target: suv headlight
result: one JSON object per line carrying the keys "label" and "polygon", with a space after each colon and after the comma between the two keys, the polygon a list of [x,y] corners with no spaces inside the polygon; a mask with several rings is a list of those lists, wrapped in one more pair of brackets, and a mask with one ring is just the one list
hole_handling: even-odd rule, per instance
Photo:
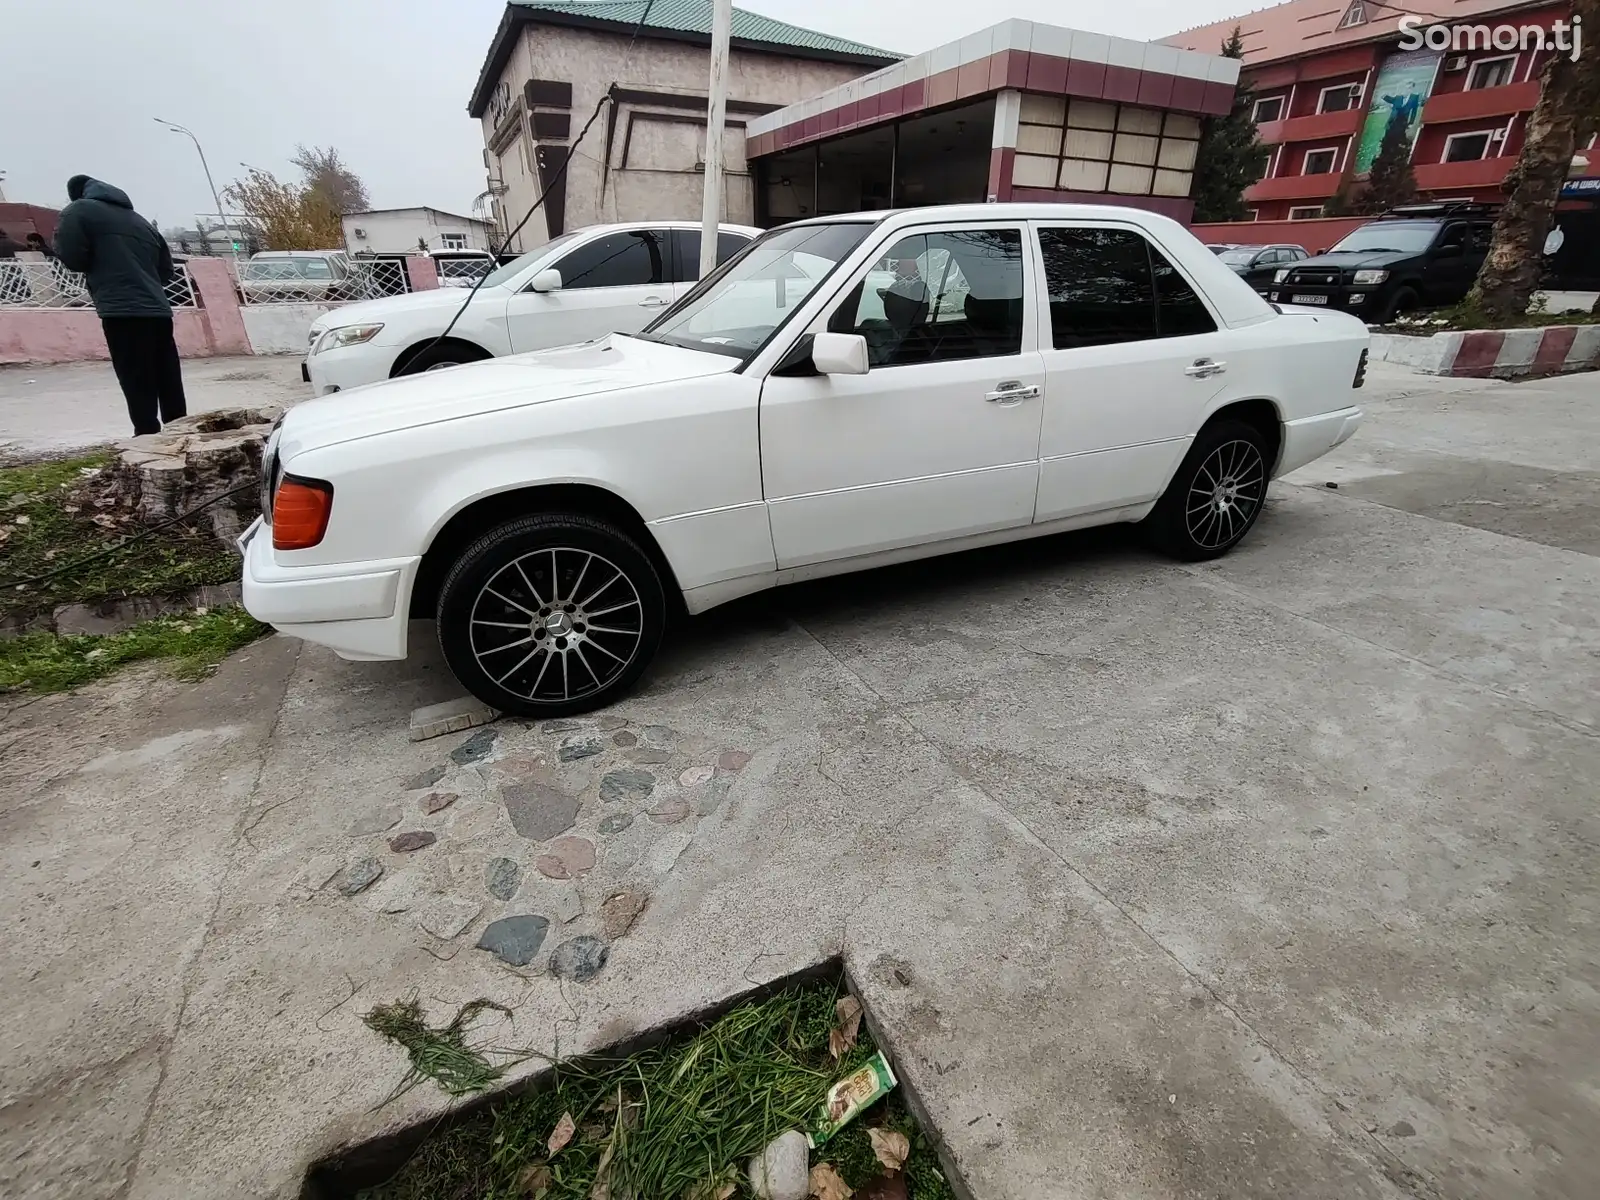
{"label": "suv headlight", "polygon": [[1290,271],[1286,268],[1275,270],[1273,278],[1274,283],[1280,284],[1286,282]]}
{"label": "suv headlight", "polygon": [[365,343],[373,339],[384,326],[381,322],[370,324],[357,324],[332,328],[326,331],[318,341],[312,353],[322,352],[335,348]]}
{"label": "suv headlight", "polygon": [[1388,270],[1374,269],[1364,269],[1354,272],[1353,282],[1357,285],[1366,285],[1379,284],[1385,281],[1389,275]]}

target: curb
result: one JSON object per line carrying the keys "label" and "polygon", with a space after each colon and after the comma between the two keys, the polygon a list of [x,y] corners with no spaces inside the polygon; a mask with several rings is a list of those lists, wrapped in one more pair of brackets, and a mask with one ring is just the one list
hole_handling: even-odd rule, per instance
{"label": "curb", "polygon": [[1511,379],[1532,375],[1540,376],[1600,369],[1600,325],[1561,325],[1523,329],[1459,331],[1417,336],[1374,332],[1371,336],[1370,358],[1406,366],[1419,373],[1446,377]]}

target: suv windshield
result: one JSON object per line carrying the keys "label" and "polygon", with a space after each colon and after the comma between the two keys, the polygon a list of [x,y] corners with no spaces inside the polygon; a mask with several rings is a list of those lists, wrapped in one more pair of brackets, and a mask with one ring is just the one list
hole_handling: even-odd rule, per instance
{"label": "suv windshield", "polygon": [[648,340],[749,359],[874,227],[867,222],[790,226],[760,238],[710,276],[644,331]]}
{"label": "suv windshield", "polygon": [[1327,253],[1388,251],[1415,253],[1426,250],[1432,242],[1439,228],[1438,222],[1406,222],[1382,221],[1368,224],[1355,229],[1330,249]]}

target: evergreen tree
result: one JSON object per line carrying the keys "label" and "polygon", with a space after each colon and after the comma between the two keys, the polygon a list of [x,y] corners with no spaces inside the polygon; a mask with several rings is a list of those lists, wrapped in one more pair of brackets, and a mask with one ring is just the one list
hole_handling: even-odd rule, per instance
{"label": "evergreen tree", "polygon": [[[1202,131],[1193,183],[1196,222],[1242,221],[1249,217],[1243,195],[1244,190],[1261,179],[1271,151],[1259,142],[1254,114],[1254,91],[1242,81],[1236,92],[1233,109],[1228,115],[1208,119]],[[1244,53],[1240,28],[1236,25],[1220,52],[1227,57],[1242,59]]]}
{"label": "evergreen tree", "polygon": [[1410,162],[1411,146],[1405,121],[1390,118],[1378,153],[1373,160],[1366,188],[1361,200],[1361,210],[1367,214],[1380,214],[1395,207],[1416,202],[1417,186]]}
{"label": "evergreen tree", "polygon": [[1335,192],[1324,205],[1321,215],[1328,218],[1349,216],[1357,214],[1364,198],[1348,174],[1342,177]]}

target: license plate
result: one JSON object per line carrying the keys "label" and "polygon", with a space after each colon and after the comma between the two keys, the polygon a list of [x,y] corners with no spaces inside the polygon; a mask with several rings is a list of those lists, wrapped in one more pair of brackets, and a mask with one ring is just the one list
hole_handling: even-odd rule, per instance
{"label": "license plate", "polygon": [[1291,302],[1295,304],[1310,305],[1327,305],[1329,298],[1325,295],[1297,294],[1291,296]]}

